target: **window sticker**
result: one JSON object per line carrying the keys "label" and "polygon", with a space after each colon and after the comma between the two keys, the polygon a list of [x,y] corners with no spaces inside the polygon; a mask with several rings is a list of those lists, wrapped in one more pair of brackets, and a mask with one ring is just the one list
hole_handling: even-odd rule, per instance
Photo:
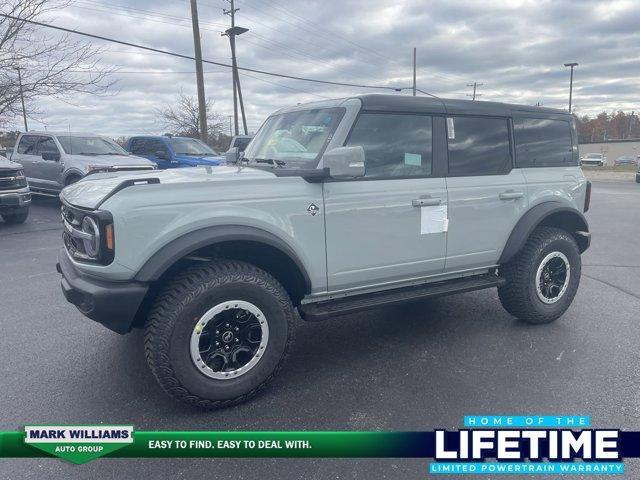
{"label": "window sticker", "polygon": [[448,139],[453,140],[455,139],[455,134],[454,119],[448,116],[447,121],[447,129]]}
{"label": "window sticker", "polygon": [[436,206],[426,206],[420,207],[421,223],[420,233],[423,235],[426,234],[430,234],[443,233],[448,231],[449,223],[447,205],[440,205]]}
{"label": "window sticker", "polygon": [[421,154],[407,153],[405,151],[404,156],[404,164],[407,165],[417,166],[421,166],[422,156]]}

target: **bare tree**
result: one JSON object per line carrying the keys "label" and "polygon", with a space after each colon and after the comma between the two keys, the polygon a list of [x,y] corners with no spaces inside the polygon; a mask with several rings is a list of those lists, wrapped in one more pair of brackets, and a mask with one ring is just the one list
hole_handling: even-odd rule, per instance
{"label": "bare tree", "polygon": [[[163,127],[169,130],[171,134],[196,138],[199,138],[199,126],[200,128],[198,102],[196,98],[185,94],[181,92],[178,96],[176,103],[174,105],[156,110],[158,116]],[[221,134],[224,128],[224,117],[220,114],[213,111],[213,102],[207,99],[206,106],[208,133],[208,142],[213,145]]]}
{"label": "bare tree", "polygon": [[9,121],[22,113],[20,98],[18,75],[20,69],[22,88],[28,116],[37,111],[36,100],[42,97],[54,97],[65,100],[78,93],[103,94],[114,84],[107,78],[114,68],[102,67],[98,64],[101,51],[88,42],[71,39],[69,35],[59,35],[48,32],[43,28],[25,22],[22,20],[35,20],[46,23],[46,14],[60,9],[67,5],[67,0],[0,0],[0,12],[17,18],[0,17],[0,125]]}

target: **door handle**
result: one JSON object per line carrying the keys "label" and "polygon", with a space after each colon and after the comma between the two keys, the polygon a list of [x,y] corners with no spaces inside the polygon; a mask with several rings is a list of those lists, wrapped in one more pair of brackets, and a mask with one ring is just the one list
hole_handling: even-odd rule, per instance
{"label": "door handle", "polygon": [[500,200],[509,200],[522,198],[525,194],[523,192],[509,191],[505,191],[507,192],[500,193],[499,196]]}
{"label": "door handle", "polygon": [[427,198],[420,198],[412,200],[412,206],[416,207],[429,206],[436,206],[441,204],[442,200],[439,198],[425,197]]}

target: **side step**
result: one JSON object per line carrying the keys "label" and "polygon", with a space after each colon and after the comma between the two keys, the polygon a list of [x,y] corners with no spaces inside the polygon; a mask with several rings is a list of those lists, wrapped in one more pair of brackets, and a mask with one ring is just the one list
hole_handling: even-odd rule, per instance
{"label": "side step", "polygon": [[308,321],[318,321],[327,319],[328,317],[352,313],[384,306],[442,296],[501,286],[505,284],[505,279],[493,274],[486,274],[445,281],[373,293],[341,298],[303,305],[299,307],[302,318]]}

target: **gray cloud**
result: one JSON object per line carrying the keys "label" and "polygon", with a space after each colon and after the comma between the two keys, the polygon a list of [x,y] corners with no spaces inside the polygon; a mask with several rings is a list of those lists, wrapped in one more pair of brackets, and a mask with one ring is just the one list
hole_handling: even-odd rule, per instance
{"label": "gray cloud", "polygon": [[[237,0],[237,23],[251,30],[237,39],[240,66],[343,82],[407,87],[411,82],[412,47],[418,47],[418,87],[444,97],[466,98],[469,81],[483,82],[481,100],[503,101],[566,108],[568,93],[568,71],[562,63],[578,61],[574,87],[575,106],[581,114],[620,109],[640,109],[640,4],[636,1],[551,1],[343,0],[279,0]],[[162,130],[155,117],[155,110],[173,101],[180,91],[195,95],[194,62],[132,50],[124,46],[104,45],[103,63],[119,67],[117,91],[106,97],[77,97],[69,104],[55,100],[40,102],[41,120],[51,128],[86,129],[115,136]],[[118,4],[103,0],[76,0],[71,6],[54,14],[53,23],[186,54],[193,52],[188,1],[119,0]],[[315,84],[250,74],[241,76],[249,125],[254,130],[271,111],[286,105],[366,92],[358,89]],[[219,35],[230,20],[221,11],[229,4],[223,0],[199,0],[204,58],[229,63],[228,39]],[[206,95],[215,101],[215,109],[226,116],[232,112],[230,71],[221,67],[205,65]],[[152,70],[166,73],[132,73]]]}

